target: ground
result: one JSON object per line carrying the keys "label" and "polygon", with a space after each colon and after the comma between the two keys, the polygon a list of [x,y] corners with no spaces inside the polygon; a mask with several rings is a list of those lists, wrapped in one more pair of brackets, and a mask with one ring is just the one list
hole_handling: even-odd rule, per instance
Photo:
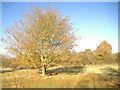
{"label": "ground", "polygon": [[119,87],[118,80],[118,65],[114,64],[116,65],[100,65],[78,66],[70,66],[68,67],[62,66],[50,68],[47,71],[47,73],[45,77],[43,77],[42,78],[41,73],[39,70],[35,69],[31,70],[33,69],[15,70],[1,70],[4,71],[0,74],[2,74],[2,87],[5,88],[117,88]]}

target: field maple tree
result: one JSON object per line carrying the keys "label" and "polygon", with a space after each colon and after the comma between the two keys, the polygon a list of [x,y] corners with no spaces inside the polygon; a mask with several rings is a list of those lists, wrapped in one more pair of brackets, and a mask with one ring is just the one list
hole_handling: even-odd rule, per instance
{"label": "field maple tree", "polygon": [[11,27],[7,28],[7,39],[6,44],[7,42],[7,47],[6,47],[9,53],[10,53],[16,57],[16,60],[19,60],[20,63],[33,66],[40,68],[41,65],[42,67],[42,75],[45,76],[46,67],[55,62],[55,60],[58,60],[55,57],[63,55],[62,52],[64,49],[69,51],[73,48],[74,44],[74,42],[76,39],[72,31],[73,30],[72,23],[69,23],[69,17],[62,17],[64,16],[55,9],[51,8],[42,9],[44,8],[33,8],[33,9],[26,13],[25,14],[23,18],[24,19],[19,20],[12,25]]}

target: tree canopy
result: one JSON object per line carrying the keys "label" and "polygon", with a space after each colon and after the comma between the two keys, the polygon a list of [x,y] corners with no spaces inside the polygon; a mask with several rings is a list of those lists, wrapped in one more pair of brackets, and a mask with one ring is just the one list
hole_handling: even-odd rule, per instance
{"label": "tree canopy", "polygon": [[100,44],[94,52],[94,54],[95,54],[97,58],[102,59],[106,56],[112,54],[112,46],[106,41],[101,42]]}
{"label": "tree canopy", "polygon": [[58,60],[55,57],[63,55],[62,52],[67,51],[65,50],[70,51],[73,47],[75,45],[74,42],[76,39],[72,31],[73,29],[72,25],[73,24],[69,23],[69,17],[63,17],[61,13],[57,13],[59,12],[57,10],[52,8],[53,9],[47,8],[48,9],[38,8],[33,8],[33,9],[26,13],[25,14],[23,18],[24,19],[19,20],[6,30],[7,32],[8,37],[7,38],[7,47],[6,47],[9,52],[10,53],[15,56],[17,60],[19,60],[20,63],[28,65],[32,65],[36,67],[44,66],[44,68],[52,63],[54,63],[55,59]]}

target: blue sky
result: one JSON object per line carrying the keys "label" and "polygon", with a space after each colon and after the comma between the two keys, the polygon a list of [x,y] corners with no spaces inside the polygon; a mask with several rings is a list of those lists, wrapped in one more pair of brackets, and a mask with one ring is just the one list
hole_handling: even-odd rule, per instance
{"label": "blue sky", "polygon": [[[42,3],[44,2],[39,2],[35,3],[31,2],[14,2],[16,3],[10,2],[12,3],[7,2],[3,2],[2,5],[2,35],[4,38],[6,34],[5,31],[6,27],[8,27],[12,25],[14,21],[22,18],[22,16],[26,10],[32,6],[38,6],[42,7],[51,6],[56,8],[61,12],[62,12],[64,16],[70,16],[70,22],[72,22],[76,24],[73,26],[75,30],[78,29],[79,29],[76,33],[75,31],[76,36],[81,37],[81,40],[77,40],[76,42],[78,46],[73,49],[76,51],[83,51],[86,49],[88,49],[95,50],[100,43],[105,40],[109,42],[108,43],[112,45],[113,49],[113,53],[117,52],[118,50],[118,3],[116,2],[73,2],[57,2],[55,3],[49,2]],[[5,46],[6,45],[1,43],[0,50],[0,52],[5,53],[5,49],[3,49]]]}

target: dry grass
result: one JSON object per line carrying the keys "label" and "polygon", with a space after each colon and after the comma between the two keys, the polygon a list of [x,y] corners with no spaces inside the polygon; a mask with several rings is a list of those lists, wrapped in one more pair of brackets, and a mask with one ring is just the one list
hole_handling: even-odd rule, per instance
{"label": "dry grass", "polygon": [[[58,73],[56,74],[48,75],[44,77],[42,77],[40,73],[36,73],[39,71],[37,70],[20,70],[8,72],[4,72],[2,75],[3,79],[2,77],[3,82],[1,83],[3,83],[2,87],[5,88],[104,88],[108,87],[111,88],[115,85],[113,85],[116,79],[114,77],[116,76],[112,76],[111,75],[112,79],[107,75],[108,72],[117,74],[116,72],[117,66],[115,65],[111,66],[106,65],[102,66],[86,66],[85,72],[77,72],[83,69],[80,67],[66,67],[68,68],[61,67],[49,69],[48,72],[51,70],[53,74],[56,70]],[[96,72],[94,73],[93,74],[93,69]],[[98,71],[102,73],[100,73],[99,74],[97,70],[100,70]],[[103,75],[102,71],[103,72],[105,73]]]}
{"label": "dry grass", "polygon": [[90,72],[94,73],[92,72],[97,73],[103,73],[103,70],[101,69],[107,68],[111,68],[112,67],[114,69],[118,70],[118,65],[117,64],[115,65],[92,65],[86,66],[86,72],[84,73],[92,73]]}

